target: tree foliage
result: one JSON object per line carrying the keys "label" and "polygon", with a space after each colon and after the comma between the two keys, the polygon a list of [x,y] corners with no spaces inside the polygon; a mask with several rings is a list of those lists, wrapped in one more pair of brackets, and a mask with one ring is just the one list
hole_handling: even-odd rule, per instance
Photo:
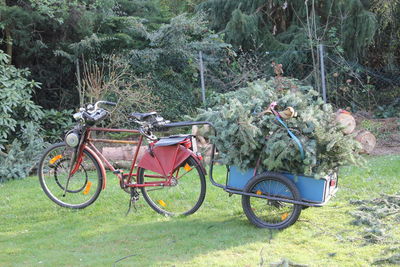
{"label": "tree foliage", "polygon": [[20,70],[8,64],[8,56],[0,49],[0,108],[1,112],[0,119],[0,182],[9,179],[26,177],[34,165],[38,155],[43,147],[43,141],[39,132],[40,126],[38,122],[43,116],[41,108],[32,101],[31,96],[33,89],[39,85],[33,81],[29,81],[26,77],[30,74],[27,70]]}
{"label": "tree foliage", "polygon": [[18,69],[13,66],[8,64],[8,57],[0,49],[0,101],[0,107],[1,111],[0,120],[0,148],[3,149],[5,144],[10,143],[16,138],[15,133],[24,128],[28,122],[41,120],[43,114],[42,109],[31,100],[32,91],[40,85],[36,82],[25,79],[29,75],[29,71],[25,69]]}
{"label": "tree foliage", "polygon": [[310,41],[315,42],[324,40],[327,28],[336,27],[340,29],[340,42],[348,57],[357,58],[362,55],[365,48],[372,42],[376,29],[376,19],[374,14],[368,10],[368,5],[360,0],[342,0],[338,1],[332,0],[293,1],[279,0],[253,0],[249,1],[239,0],[210,0],[200,4],[199,8],[209,13],[212,24],[212,28],[223,33],[227,42],[231,43],[237,47],[241,47],[247,50],[261,45],[267,51],[294,49],[299,50],[309,47]]}
{"label": "tree foliage", "polygon": [[[79,70],[76,63],[82,64],[81,59],[90,60],[100,60],[103,56],[116,51],[123,53],[124,49],[140,48],[147,44],[140,26],[145,23],[151,29],[157,28],[159,24],[167,21],[154,1],[100,0],[55,1],[51,0],[21,0],[17,1],[5,1],[5,5],[0,5],[0,30],[0,47],[6,52],[11,45],[12,57],[12,63],[18,67],[28,67],[36,81],[42,83],[42,89],[36,91],[35,102],[46,108],[68,108],[75,107],[79,101],[76,89],[77,80],[75,74]],[[146,13],[146,19],[139,18]]]}
{"label": "tree foliage", "polygon": [[376,13],[378,18],[379,30],[375,39],[375,45],[370,48],[371,53],[368,57],[369,65],[385,69],[389,71],[399,70],[400,66],[399,54],[400,48],[400,1],[398,0],[372,0],[371,9]]}
{"label": "tree foliage", "polygon": [[198,75],[199,64],[198,63],[199,51],[202,51],[209,68],[220,65],[227,56],[230,50],[230,46],[221,40],[220,38],[207,28],[207,24],[202,13],[192,17],[182,15],[173,18],[169,24],[165,24],[155,31],[148,32],[147,39],[150,46],[143,49],[134,49],[129,52],[129,59],[132,67],[137,75],[144,75],[148,73],[151,75],[152,79],[148,81],[148,85],[164,104],[165,108],[161,113],[171,119],[176,119],[184,115],[192,113],[196,107],[200,106],[200,89]]}

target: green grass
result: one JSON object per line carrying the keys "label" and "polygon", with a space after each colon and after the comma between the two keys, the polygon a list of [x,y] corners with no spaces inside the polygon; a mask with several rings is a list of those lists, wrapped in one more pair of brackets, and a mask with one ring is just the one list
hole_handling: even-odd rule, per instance
{"label": "green grass", "polygon": [[[357,207],[348,204],[350,199],[371,199],[382,193],[394,194],[400,192],[400,156],[386,156],[368,159],[369,170],[352,167],[341,169],[339,184],[340,188],[335,198],[322,208],[310,208],[303,211],[298,222],[286,230],[280,231],[272,231],[256,228],[248,222],[241,208],[240,196],[235,195],[231,197],[220,189],[212,186],[208,181],[206,200],[198,212],[186,218],[170,218],[161,216],[148,207],[143,198],[137,203],[137,210],[125,216],[128,205],[128,195],[118,188],[118,184],[114,175],[108,175],[107,188],[93,205],[83,210],[71,210],[60,207],[50,201],[41,190],[37,177],[0,184],[0,266],[113,266],[114,262],[126,256],[134,255],[116,263],[116,266],[267,266],[284,258],[294,262],[311,266],[370,266],[374,260],[383,256],[382,252],[389,244],[365,244],[361,237],[362,227],[351,225],[352,218],[349,212]],[[391,234],[394,239],[400,240],[400,228],[392,227]],[[219,176],[223,177],[223,167],[218,167]]]}

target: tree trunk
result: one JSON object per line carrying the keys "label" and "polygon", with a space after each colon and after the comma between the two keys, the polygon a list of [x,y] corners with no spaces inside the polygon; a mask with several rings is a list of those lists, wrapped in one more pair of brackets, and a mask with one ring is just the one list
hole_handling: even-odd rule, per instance
{"label": "tree trunk", "polygon": [[6,53],[9,57],[9,64],[12,64],[12,61],[13,43],[11,31],[9,27],[7,27],[5,28],[6,42]]}

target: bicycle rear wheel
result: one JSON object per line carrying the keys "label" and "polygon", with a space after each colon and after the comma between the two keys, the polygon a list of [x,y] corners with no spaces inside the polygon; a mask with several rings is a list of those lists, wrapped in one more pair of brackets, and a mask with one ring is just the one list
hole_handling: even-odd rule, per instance
{"label": "bicycle rear wheel", "polygon": [[44,153],[39,163],[38,170],[39,181],[43,190],[49,198],[57,204],[63,207],[78,209],[85,208],[94,202],[98,197],[101,191],[103,183],[103,179],[101,170],[99,164],[91,154],[84,149],[82,161],[78,169],[70,179],[68,179],[70,168],[71,160],[74,150],[64,143],[58,143],[48,148]]}
{"label": "bicycle rear wheel", "polygon": [[[198,210],[204,201],[206,190],[205,176],[201,167],[197,161],[192,157],[190,157],[181,164],[179,168],[174,172],[171,186],[142,187],[141,190],[144,198],[149,205],[153,209],[158,213],[170,216],[183,215],[188,215],[192,214]],[[167,177],[159,178],[150,177],[151,175],[155,176],[160,175],[142,168],[139,170],[138,179],[139,183],[146,183],[163,180],[167,180]]]}

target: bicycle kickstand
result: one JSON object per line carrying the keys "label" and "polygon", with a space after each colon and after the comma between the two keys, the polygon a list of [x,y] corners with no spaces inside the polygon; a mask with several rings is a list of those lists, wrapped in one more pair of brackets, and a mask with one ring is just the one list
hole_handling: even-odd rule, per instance
{"label": "bicycle kickstand", "polygon": [[133,206],[136,212],[137,210],[135,203],[139,200],[139,193],[135,187],[131,187],[130,190],[130,197],[128,210],[126,214],[126,216],[128,215],[131,209],[133,203]]}

